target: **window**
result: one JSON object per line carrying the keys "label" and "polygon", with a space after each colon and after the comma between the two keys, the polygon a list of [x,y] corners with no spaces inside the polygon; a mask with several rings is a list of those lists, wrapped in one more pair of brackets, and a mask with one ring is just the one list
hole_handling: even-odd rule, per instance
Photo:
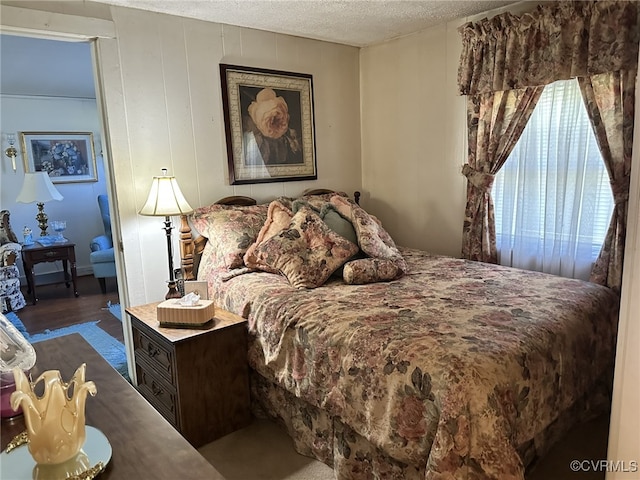
{"label": "window", "polygon": [[515,267],[546,272],[573,278],[588,279],[592,266],[598,255],[607,231],[613,209],[613,198],[605,165],[598,148],[577,81],[573,79],[554,83],[546,86],[522,135],[508,159],[496,176],[492,192],[495,206],[496,234],[499,263]]}

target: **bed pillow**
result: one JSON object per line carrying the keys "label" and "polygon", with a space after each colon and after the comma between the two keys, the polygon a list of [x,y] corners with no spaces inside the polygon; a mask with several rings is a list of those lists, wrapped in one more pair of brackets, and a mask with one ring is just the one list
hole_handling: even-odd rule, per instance
{"label": "bed pillow", "polygon": [[358,246],[332,231],[312,209],[307,207],[302,207],[293,217],[288,228],[258,245],[255,251],[255,255],[259,263],[264,264],[286,276],[290,284],[297,288],[314,288],[323,285],[334,271],[358,251]]}
{"label": "bed pillow", "polygon": [[306,202],[310,205],[315,209],[319,211],[325,203],[328,203],[332,197],[337,196],[345,198],[348,198],[348,195],[344,192],[330,192],[332,193],[327,193],[312,195],[304,194],[296,199]]}
{"label": "bed pillow", "polygon": [[359,245],[363,252],[370,257],[378,259],[384,259],[392,261],[403,273],[407,271],[407,264],[392,238],[389,234],[382,226],[381,222],[375,217],[369,214],[353,201],[340,196],[333,196],[330,201],[341,214],[350,218],[357,235]]}
{"label": "bed pillow", "polygon": [[402,276],[404,272],[395,261],[386,259],[370,258],[364,258],[350,261],[344,264],[343,271],[343,279],[346,284],[364,284],[394,280]]}
{"label": "bed pillow", "polygon": [[192,223],[200,234],[208,238],[208,242],[202,257],[201,264],[205,262],[211,262],[210,267],[215,268],[225,267],[229,269],[244,267],[243,257],[247,250],[255,241],[267,217],[268,205],[238,206],[213,204],[209,206],[197,209],[192,215]]}
{"label": "bed pillow", "polygon": [[297,213],[301,208],[306,207],[310,208],[319,215],[322,220],[335,232],[352,242],[358,244],[357,236],[354,228],[349,218],[342,215],[333,204],[328,201],[318,202],[312,202],[302,199],[297,199],[292,204],[292,209],[293,214]]}
{"label": "bed pillow", "polygon": [[262,270],[272,273],[280,273],[276,270],[272,270],[267,264],[261,264],[255,254],[255,250],[260,243],[267,240],[280,232],[289,226],[293,215],[292,211],[288,208],[279,200],[274,200],[269,204],[267,214],[267,219],[259,232],[255,242],[249,248],[244,255],[244,264],[249,268]]}
{"label": "bed pillow", "polygon": [[325,203],[322,207],[319,215],[328,227],[351,242],[357,244],[358,242],[355,230],[350,220],[341,215],[335,207],[335,206],[330,203]]}

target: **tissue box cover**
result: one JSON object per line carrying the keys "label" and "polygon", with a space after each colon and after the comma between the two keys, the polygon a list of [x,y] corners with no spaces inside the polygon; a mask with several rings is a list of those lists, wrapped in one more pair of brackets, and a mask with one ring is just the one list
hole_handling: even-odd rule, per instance
{"label": "tissue box cover", "polygon": [[196,306],[181,306],[175,298],[161,302],[157,307],[157,316],[160,326],[185,327],[201,327],[205,325],[213,319],[215,315],[215,308],[212,300],[200,300]]}

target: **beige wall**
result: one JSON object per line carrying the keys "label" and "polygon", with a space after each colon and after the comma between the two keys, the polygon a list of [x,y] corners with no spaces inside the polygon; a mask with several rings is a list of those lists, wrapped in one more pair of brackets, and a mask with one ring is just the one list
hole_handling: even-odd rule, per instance
{"label": "beige wall", "polygon": [[[167,277],[166,248],[159,228],[160,220],[136,215],[146,198],[152,175],[159,174],[163,166],[175,174],[188,201],[195,207],[206,205],[226,195],[250,195],[263,202],[280,195],[297,195],[307,188],[321,186],[351,191],[360,188],[360,153],[359,72],[358,49],[272,33],[114,7],[112,13],[117,32],[117,52],[109,52],[120,68],[122,91],[117,91],[118,83],[105,78],[105,104],[116,107],[107,113],[109,128],[118,134],[111,137],[112,154],[121,225],[124,236],[124,258],[127,268],[130,299],[133,304],[161,299],[167,287],[157,280]],[[273,183],[237,186],[228,185],[227,159],[220,86],[219,63],[237,64],[313,74],[315,125],[318,181]]]}
{"label": "beige wall", "polygon": [[461,21],[457,21],[431,28],[422,32],[380,45],[361,50],[362,156],[363,186],[366,196],[367,208],[380,218],[398,244],[423,249],[435,253],[460,256],[461,236],[465,202],[466,182],[460,171],[465,159],[465,100],[456,93],[457,66],[462,43],[456,30]]}

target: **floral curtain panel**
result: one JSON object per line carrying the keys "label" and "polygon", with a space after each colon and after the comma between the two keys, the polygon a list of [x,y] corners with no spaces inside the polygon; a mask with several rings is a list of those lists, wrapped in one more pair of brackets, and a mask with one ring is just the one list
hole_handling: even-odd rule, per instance
{"label": "floral curtain panel", "polygon": [[629,192],[634,122],[635,88],[636,70],[628,70],[578,78],[585,105],[590,118],[598,145],[610,178],[614,201],[614,209],[610,225],[601,251],[592,271],[590,280],[619,290],[621,283]]}
{"label": "floral curtain panel", "polygon": [[638,60],[638,1],[610,1],[545,2],[532,12],[518,16],[506,13],[474,23],[467,23],[459,29],[462,36],[463,48],[458,74],[459,93],[466,95],[544,85],[560,80],[630,69]]}
{"label": "floral curtain panel", "polygon": [[462,253],[464,258],[493,263],[497,263],[497,256],[494,213],[491,193],[494,177],[506,160],[520,137],[542,92],[544,87],[535,87],[519,90],[512,90],[471,96],[467,98],[468,130],[468,162],[463,168],[463,173],[467,178],[467,200],[463,230],[463,238]]}
{"label": "floral curtain panel", "polygon": [[[492,181],[477,181],[477,175],[495,174],[503,164],[527,122],[540,93],[521,104],[522,112],[513,113],[514,126],[506,140],[499,138],[508,131],[494,128],[495,115],[491,120],[476,114],[477,107],[498,92],[516,92],[532,88],[541,89],[547,84],[576,77],[587,77],[580,85],[588,83],[594,88],[582,87],[585,102],[596,105],[587,105],[612,181],[616,206],[608,236],[591,279],[617,289],[621,282],[622,258],[625,232],[633,122],[633,95],[637,65],[640,34],[638,23],[640,2],[602,0],[598,1],[564,1],[543,3],[532,12],[520,16],[506,13],[474,23],[467,23],[460,28],[463,46],[458,74],[458,87],[461,94],[468,95],[468,164],[464,166],[463,173],[468,179],[468,192],[463,233],[463,257],[495,263],[497,259],[495,248],[495,225],[490,191]],[[597,80],[598,75],[618,72],[626,80],[617,87],[612,87],[613,80],[608,81],[609,87],[599,85],[607,80]],[[608,153],[610,137],[615,137],[616,126],[625,125],[625,117],[632,127],[622,128],[615,147]],[[492,147],[499,144],[512,147],[504,150]],[[628,163],[624,159],[628,141]],[[490,126],[490,135],[482,130]]]}

